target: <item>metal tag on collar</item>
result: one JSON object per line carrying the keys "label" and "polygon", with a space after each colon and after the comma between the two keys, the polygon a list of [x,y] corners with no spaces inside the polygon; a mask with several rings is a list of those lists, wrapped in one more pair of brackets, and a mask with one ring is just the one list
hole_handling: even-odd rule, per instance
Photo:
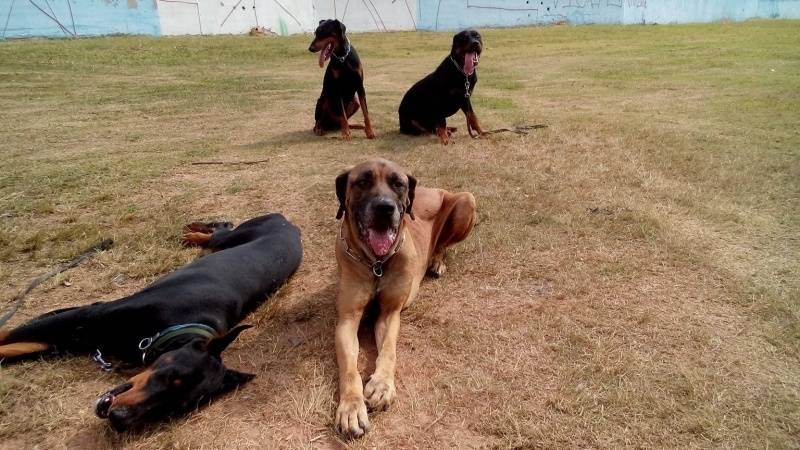
{"label": "metal tag on collar", "polygon": [[113,364],[109,363],[104,360],[102,354],[99,349],[96,349],[95,353],[92,357],[93,361],[97,363],[102,370],[108,372],[112,370]]}
{"label": "metal tag on collar", "polygon": [[374,275],[379,278],[382,277],[383,273],[383,266],[382,268],[383,262],[381,261],[376,261],[372,266],[371,268]]}
{"label": "metal tag on collar", "polygon": [[470,85],[469,79],[466,79],[465,82],[465,93],[464,97],[467,98],[471,97],[470,96],[470,91],[469,93]]}

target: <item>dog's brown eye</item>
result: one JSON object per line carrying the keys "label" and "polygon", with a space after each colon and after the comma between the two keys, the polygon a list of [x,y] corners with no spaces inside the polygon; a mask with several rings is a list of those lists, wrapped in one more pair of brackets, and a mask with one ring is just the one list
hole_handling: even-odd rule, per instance
{"label": "dog's brown eye", "polygon": [[398,180],[397,180],[393,183],[393,187],[394,187],[397,189],[401,189],[404,187],[404,183],[402,181]]}
{"label": "dog's brown eye", "polygon": [[356,180],[356,185],[361,188],[365,188],[369,187],[369,181],[365,179],[361,179],[357,181]]}

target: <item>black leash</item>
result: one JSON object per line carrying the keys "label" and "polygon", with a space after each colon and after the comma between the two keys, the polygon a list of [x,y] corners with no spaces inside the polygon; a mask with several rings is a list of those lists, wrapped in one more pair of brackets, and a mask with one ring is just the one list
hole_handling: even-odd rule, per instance
{"label": "black leash", "polygon": [[35,288],[48,279],[80,264],[91,257],[97,252],[108,250],[113,244],[113,239],[105,239],[90,247],[76,257],[59,267],[36,278],[28,285],[26,289],[11,300],[14,303],[10,310],[0,319],[0,327],[4,326],[11,318],[22,306],[24,297]]}
{"label": "black leash", "polygon": [[517,126],[513,128],[502,128],[486,131],[481,135],[495,134],[505,132],[511,132],[520,135],[527,135],[530,131],[538,129],[547,128],[548,126],[544,124],[535,124],[533,125],[525,125]]}

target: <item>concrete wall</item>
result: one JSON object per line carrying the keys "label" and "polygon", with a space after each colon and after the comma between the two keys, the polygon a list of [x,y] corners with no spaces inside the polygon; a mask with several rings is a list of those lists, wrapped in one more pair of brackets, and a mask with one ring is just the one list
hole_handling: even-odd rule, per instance
{"label": "concrete wall", "polygon": [[316,24],[314,20],[312,0],[157,0],[161,33],[165,35],[200,34],[243,34],[255,27],[264,27],[278,34],[285,35],[306,32],[314,29]]}
{"label": "concrete wall", "polygon": [[127,34],[144,34],[157,35],[161,33],[155,0],[0,0],[0,38],[41,36],[48,37],[65,37],[122,33]]}
{"label": "concrete wall", "polygon": [[347,27],[347,31],[377,31],[400,30],[415,30],[418,15],[417,0],[313,0],[314,14],[317,20],[335,18],[341,20]]}
{"label": "concrete wall", "polygon": [[595,24],[681,23],[729,20],[737,21],[753,18],[800,18],[800,0],[0,0],[0,38],[40,36],[55,37],[113,34],[179,35],[184,34],[242,34],[257,26],[265,27],[281,35],[313,31],[320,19],[338,18],[346,24],[349,31],[426,30],[457,30],[469,27],[505,27],[554,23]]}
{"label": "concrete wall", "polygon": [[455,30],[471,27],[501,27],[544,24],[563,22],[574,24],[615,24],[711,22],[725,20],[739,21],[754,18],[800,18],[800,0],[418,0],[419,19],[417,23],[418,29],[433,30]]}

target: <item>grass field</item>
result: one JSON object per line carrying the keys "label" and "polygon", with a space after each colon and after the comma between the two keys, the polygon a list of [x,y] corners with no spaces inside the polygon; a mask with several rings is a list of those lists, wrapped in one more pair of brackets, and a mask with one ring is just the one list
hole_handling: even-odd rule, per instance
{"label": "grass field", "polygon": [[[558,27],[483,31],[485,48],[473,103],[485,129],[542,122],[550,127],[525,136],[503,134],[473,141],[466,137],[463,115],[450,121],[460,128],[454,145],[443,147],[434,139],[399,136],[395,111],[406,88],[437,65],[450,48],[450,33],[391,33],[351,35],[364,63],[369,106],[379,139],[370,142],[357,130],[352,141],[312,135],[313,109],[323,74],[307,49],[310,37],[113,38],[0,42],[0,308],[29,281],[102,237],[114,237],[115,248],[37,288],[12,325],[53,308],[119,298],[199,255],[178,245],[181,224],[197,219],[241,220],[266,211],[281,211],[303,229],[305,263],[286,288],[248,320],[257,325],[224,354],[229,366],[259,374],[251,384],[192,415],[133,434],[117,435],[91,412],[95,397],[124,377],[100,372],[87,356],[27,362],[0,367],[0,448],[144,448],[479,447],[791,448],[800,446],[800,22],[774,21],[690,26]],[[473,191],[479,203],[479,223],[473,235],[450,253],[446,277],[424,282],[418,301],[404,313],[398,352],[398,401],[389,411],[373,415],[373,431],[361,441],[341,442],[331,428],[337,390],[333,348],[336,212],[333,178],[346,166],[375,155],[392,159],[411,169],[423,185]],[[238,161],[269,159],[257,165],[192,165],[198,161]]]}

